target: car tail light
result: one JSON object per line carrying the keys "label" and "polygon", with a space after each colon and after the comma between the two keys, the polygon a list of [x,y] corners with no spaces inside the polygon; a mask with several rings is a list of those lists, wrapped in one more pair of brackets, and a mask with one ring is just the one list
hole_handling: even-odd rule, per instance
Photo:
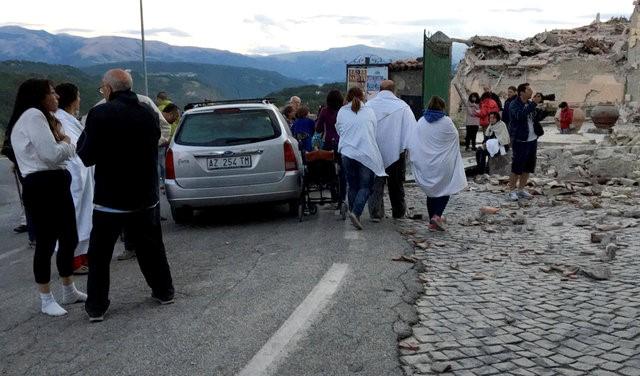
{"label": "car tail light", "polygon": [[298,169],[297,166],[297,162],[295,154],[293,147],[291,143],[287,141],[287,142],[284,143],[284,153],[285,167],[285,171],[295,171]]}
{"label": "car tail light", "polygon": [[175,174],[174,161],[172,149],[168,148],[166,153],[165,162],[165,179],[175,180]]}

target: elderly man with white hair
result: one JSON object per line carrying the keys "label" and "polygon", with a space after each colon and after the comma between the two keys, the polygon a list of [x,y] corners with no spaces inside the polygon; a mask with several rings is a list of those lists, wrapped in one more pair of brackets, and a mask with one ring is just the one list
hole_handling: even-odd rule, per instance
{"label": "elderly man with white hair", "polygon": [[300,97],[296,96],[292,96],[289,101],[289,105],[293,107],[294,111],[294,114],[299,109],[302,103],[302,101]]}
{"label": "elderly man with white hair", "polygon": [[139,266],[152,292],[151,296],[161,304],[173,303],[174,291],[170,269],[165,253],[160,225],[158,164],[158,143],[160,136],[157,113],[147,105],[141,102],[131,89],[133,83],[130,74],[121,69],[111,69],[104,75],[100,91],[107,102],[91,109],[87,117],[85,130],[78,141],[78,154],[86,167],[95,166],[95,185],[93,223],[88,252],[89,272],[87,287],[88,296],[85,307],[91,322],[102,321],[109,306],[109,270],[115,244],[123,229],[131,236],[136,249]]}
{"label": "elderly man with white hair", "polygon": [[387,177],[376,177],[368,203],[371,220],[378,223],[384,216],[384,188],[387,183],[393,218],[398,219],[404,217],[406,213],[404,186],[406,167],[406,155],[405,151],[408,135],[417,124],[414,114],[408,104],[394,94],[395,90],[395,83],[391,80],[384,80],[381,84],[379,93],[366,104],[373,110],[377,118],[376,133],[377,143],[382,156]]}

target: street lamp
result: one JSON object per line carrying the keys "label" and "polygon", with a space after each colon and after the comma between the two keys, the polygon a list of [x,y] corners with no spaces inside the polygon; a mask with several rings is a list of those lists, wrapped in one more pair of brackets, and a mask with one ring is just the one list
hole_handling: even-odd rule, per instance
{"label": "street lamp", "polygon": [[143,9],[143,2],[144,1],[140,0],[140,15],[141,31],[142,53],[142,59],[144,75],[145,95],[149,96],[148,84],[147,71],[146,57],[145,40],[144,32]]}

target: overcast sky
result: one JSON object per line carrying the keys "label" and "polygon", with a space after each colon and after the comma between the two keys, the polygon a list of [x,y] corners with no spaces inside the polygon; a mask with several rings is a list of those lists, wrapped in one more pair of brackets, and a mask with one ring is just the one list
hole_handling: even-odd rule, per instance
{"label": "overcast sky", "polygon": [[[234,1],[192,0],[145,0],[144,4],[145,26],[148,39],[158,40],[176,45],[207,47],[253,54],[265,54],[309,50],[320,50],[357,44],[408,50],[421,50],[421,36],[424,29],[433,32],[441,30],[453,37],[465,38],[475,35],[495,35],[521,39],[546,30],[575,27],[591,23],[599,11],[603,20],[620,15],[629,16],[633,9],[632,0],[570,0],[505,1],[455,0],[438,1],[416,0],[392,1],[358,1],[328,0],[312,2],[238,0]],[[53,1],[31,0],[7,1],[0,13],[0,25],[16,25],[58,33],[63,32],[81,36],[118,35],[138,38],[140,34],[139,2],[135,0],[59,0]]]}

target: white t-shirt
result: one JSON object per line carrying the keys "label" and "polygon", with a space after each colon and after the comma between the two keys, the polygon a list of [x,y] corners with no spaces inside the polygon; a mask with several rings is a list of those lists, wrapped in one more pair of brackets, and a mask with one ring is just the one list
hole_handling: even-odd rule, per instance
{"label": "white t-shirt", "polygon": [[11,144],[16,157],[17,163],[23,177],[35,172],[51,170],[65,169],[67,161],[77,154],[75,145],[56,141],[51,131],[45,115],[39,110],[35,108],[30,108],[23,113],[15,124],[11,134]]}
{"label": "white t-shirt", "polygon": [[534,122],[533,118],[534,114],[533,113],[528,116],[528,125],[529,135],[527,141],[528,142],[534,141],[538,138],[536,134],[535,133],[534,126]]}

